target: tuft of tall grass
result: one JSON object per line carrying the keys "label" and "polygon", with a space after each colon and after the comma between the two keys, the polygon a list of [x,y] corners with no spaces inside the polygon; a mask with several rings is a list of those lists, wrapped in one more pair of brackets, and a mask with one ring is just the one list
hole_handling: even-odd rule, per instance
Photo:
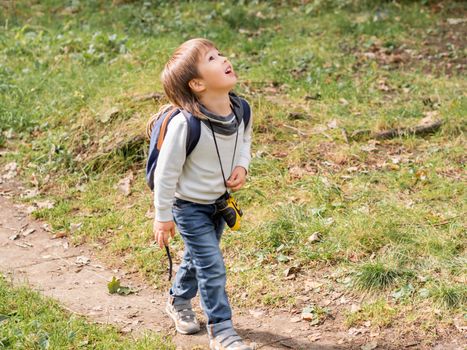
{"label": "tuft of tall grass", "polygon": [[266,230],[265,238],[264,243],[268,246],[272,248],[277,248],[283,245],[288,245],[292,243],[295,239],[294,234],[296,230],[293,222],[288,218],[280,217],[269,224]]}
{"label": "tuft of tall grass", "polygon": [[464,285],[454,285],[450,286],[446,284],[441,284],[432,289],[431,292],[432,297],[440,304],[447,308],[452,309],[460,307],[466,307],[467,299],[467,287]]}
{"label": "tuft of tall grass", "polygon": [[361,290],[374,291],[383,290],[395,284],[396,280],[403,277],[407,277],[413,274],[409,271],[403,270],[388,266],[381,262],[369,262],[371,263],[366,263],[360,266],[355,277],[355,286]]}

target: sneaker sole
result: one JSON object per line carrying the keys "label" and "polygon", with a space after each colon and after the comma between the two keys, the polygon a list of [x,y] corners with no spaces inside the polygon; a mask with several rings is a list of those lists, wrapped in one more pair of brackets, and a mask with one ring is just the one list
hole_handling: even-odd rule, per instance
{"label": "sneaker sole", "polygon": [[166,306],[165,310],[166,312],[170,317],[173,321],[175,325],[175,327],[178,333],[185,335],[189,335],[198,333],[200,330],[200,328],[195,331],[192,331],[190,332],[182,330],[178,327],[176,318],[172,315],[168,308],[168,306]]}
{"label": "sneaker sole", "polygon": [[214,344],[211,342],[210,343],[210,350],[220,350],[220,347],[218,345]]}
{"label": "sneaker sole", "polygon": [[[223,346],[216,342],[212,340],[210,340],[210,345],[209,343],[210,350],[219,350],[226,349]],[[251,350],[255,350],[257,348],[253,347],[250,347]]]}

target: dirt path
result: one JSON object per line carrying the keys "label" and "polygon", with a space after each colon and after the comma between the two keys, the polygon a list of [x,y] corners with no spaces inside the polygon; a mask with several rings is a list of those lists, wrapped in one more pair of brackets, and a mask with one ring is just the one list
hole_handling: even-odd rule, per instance
{"label": "dirt path", "polygon": [[[47,296],[54,298],[70,311],[87,317],[98,322],[114,324],[124,332],[140,332],[147,329],[172,335],[175,342],[180,349],[208,349],[207,335],[205,330],[196,335],[188,336],[178,335],[163,310],[166,297],[154,289],[135,279],[125,275],[124,271],[107,269],[104,263],[98,261],[90,248],[84,246],[72,247],[65,238],[53,239],[51,234],[44,229],[44,224],[34,220],[27,214],[25,206],[12,203],[18,187],[0,183],[0,271],[16,284],[25,283]],[[257,344],[257,349],[346,349],[351,347],[337,345],[338,335],[324,336],[322,332],[312,328],[306,323],[291,322],[292,315],[283,312],[275,313],[258,310],[253,313],[234,309],[234,322],[239,333],[248,340]],[[112,295],[108,293],[106,284],[114,276],[120,277],[123,284],[138,289],[138,293],[126,296]],[[198,314],[203,321],[202,310],[195,306]],[[317,338],[324,340],[311,341]],[[199,305],[198,300],[193,305]]]}

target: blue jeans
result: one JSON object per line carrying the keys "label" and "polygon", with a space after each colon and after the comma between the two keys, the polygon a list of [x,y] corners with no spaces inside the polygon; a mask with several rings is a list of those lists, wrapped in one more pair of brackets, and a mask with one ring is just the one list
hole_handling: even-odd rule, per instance
{"label": "blue jeans", "polygon": [[199,204],[179,199],[175,199],[173,207],[174,220],[185,244],[183,260],[178,270],[173,284],[169,292],[173,299],[173,303],[177,305],[177,300],[182,301],[193,299],[199,290],[201,303],[208,320],[208,331],[210,335],[214,335],[223,329],[232,327],[231,319],[232,314],[225,288],[226,280],[226,271],[221,250],[219,244],[225,225],[223,218],[216,213],[216,208],[214,204]]}

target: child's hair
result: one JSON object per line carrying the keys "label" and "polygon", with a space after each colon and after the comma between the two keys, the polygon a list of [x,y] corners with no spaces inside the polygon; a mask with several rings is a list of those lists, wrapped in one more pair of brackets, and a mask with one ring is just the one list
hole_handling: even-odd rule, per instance
{"label": "child's hair", "polygon": [[154,122],[165,112],[173,108],[182,108],[198,118],[205,118],[200,109],[200,103],[198,98],[189,86],[189,82],[193,79],[201,77],[196,66],[200,58],[206,51],[215,47],[214,43],[206,39],[200,38],[196,38],[187,41],[177,48],[172,56],[166,64],[161,75],[162,84],[166,95],[170,103],[162,106],[158,112],[149,119],[146,129],[146,133],[149,139]]}

